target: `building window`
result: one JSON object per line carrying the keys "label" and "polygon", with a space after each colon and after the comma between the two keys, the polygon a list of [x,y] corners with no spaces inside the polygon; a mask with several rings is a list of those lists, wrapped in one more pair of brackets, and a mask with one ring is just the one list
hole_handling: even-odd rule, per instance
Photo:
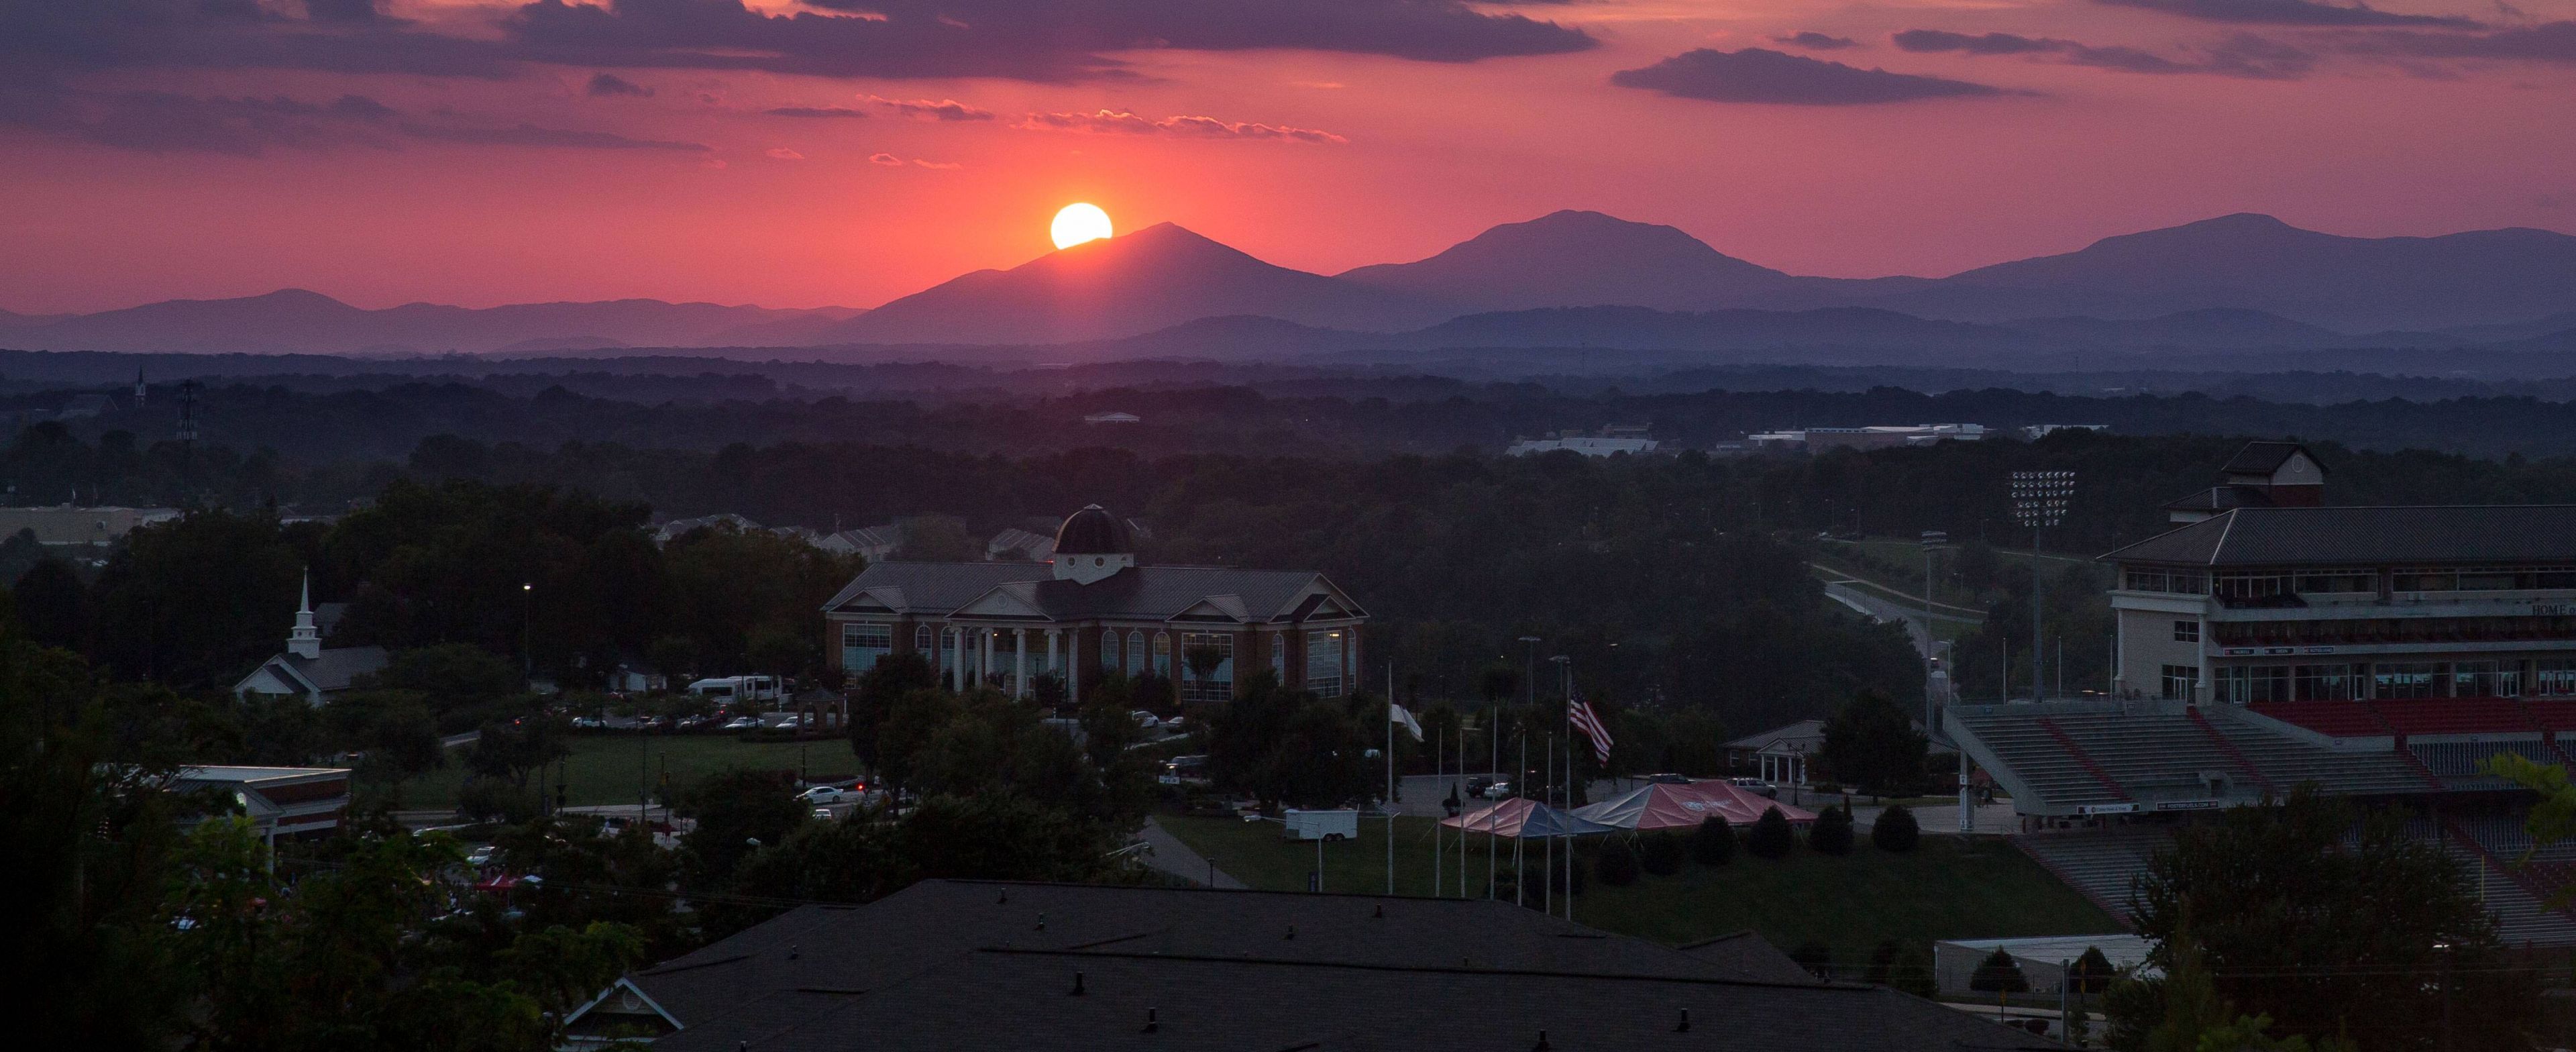
{"label": "building window", "polygon": [[1116,671],[1119,666],[1120,650],[1119,633],[1115,630],[1104,630],[1101,637],[1100,658],[1101,668],[1104,673]]}
{"label": "building window", "polygon": [[1140,629],[1127,632],[1127,670],[1129,675],[1134,676],[1141,675],[1146,669],[1147,633]]}
{"label": "building window", "polygon": [[2576,659],[2541,659],[2535,665],[2536,693],[2546,696],[2559,697],[2576,696]]}
{"label": "building window", "polygon": [[[1182,637],[1181,661],[1186,674],[1182,684],[1181,697],[1184,702],[1222,702],[1231,700],[1234,663],[1234,636],[1229,633],[1185,633]],[[1213,651],[1221,658],[1214,671],[1203,679],[1192,665],[1191,654],[1203,650]]]}
{"label": "building window", "polygon": [[2375,593],[2377,589],[2377,576],[2375,572],[2363,570],[2338,570],[2302,573],[2295,578],[2295,590],[2302,593],[2332,594],[2351,593]]}
{"label": "building window", "polygon": [[2174,620],[2173,625],[2173,640],[2179,642],[2196,643],[2200,642],[2200,623],[2196,620]]}
{"label": "building window", "polygon": [[1269,659],[1270,667],[1275,684],[1283,688],[1287,685],[1286,660],[1286,635],[1274,634],[1271,638]]}
{"label": "building window", "polygon": [[2167,699],[2193,699],[2200,671],[2196,666],[2162,665],[2160,677],[2160,697]]}
{"label": "building window", "polygon": [[925,653],[933,649],[933,629],[927,624],[917,625],[914,635],[914,649]]}
{"label": "building window", "polygon": [[2291,689],[2291,669],[2281,666],[2239,666],[2216,669],[2213,689],[2216,700],[2231,704],[2245,705],[2289,700]]}
{"label": "building window", "polygon": [[890,652],[892,644],[892,626],[882,623],[853,622],[842,624],[843,669],[849,674],[860,674],[871,670],[879,658]]}
{"label": "building window", "polygon": [[2519,696],[2521,675],[2518,662],[2508,667],[2492,660],[2455,663],[2452,668],[2450,696],[2468,698],[2497,697]]}
{"label": "building window", "polygon": [[2342,664],[2294,666],[2292,673],[2292,698],[2299,701],[2352,700],[2354,680],[2350,666]]}
{"label": "building window", "polygon": [[2436,697],[2436,678],[2441,666],[2430,663],[2389,663],[2374,665],[2373,670],[2373,698],[2378,699],[2415,699]]}
{"label": "building window", "polygon": [[1306,632],[1305,687],[1319,696],[1328,698],[1341,697],[1344,691],[1342,672],[1345,638],[1345,632],[1340,630]]}
{"label": "building window", "polygon": [[2125,571],[2124,580],[2127,590],[2185,594],[2208,594],[2209,589],[2207,576],[2201,572],[2142,568],[2132,568]]}
{"label": "building window", "polygon": [[1156,632],[1153,637],[1153,669],[1156,674],[1169,679],[1172,675],[1171,639],[1168,632]]}

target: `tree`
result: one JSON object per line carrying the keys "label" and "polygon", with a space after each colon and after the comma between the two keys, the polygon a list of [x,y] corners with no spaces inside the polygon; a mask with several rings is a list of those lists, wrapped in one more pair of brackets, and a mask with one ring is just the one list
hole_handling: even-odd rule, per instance
{"label": "tree", "polygon": [[1973,991],[1995,993],[1998,997],[1998,1017],[2002,1015],[2009,994],[2027,992],[2029,984],[2016,959],[2004,949],[1998,948],[1980,961],[1970,978],[1969,987]]}
{"label": "tree", "polygon": [[1639,877],[1640,865],[1636,854],[1629,846],[1626,838],[1613,836],[1604,843],[1594,861],[1595,874],[1604,884],[1615,887],[1632,885]]}
{"label": "tree", "polygon": [[1219,669],[1228,659],[1227,654],[1213,645],[1192,645],[1184,648],[1182,654],[1184,666],[1194,680],[1204,683],[1212,680]]}
{"label": "tree", "polygon": [[1716,776],[1726,772],[1725,742],[1729,739],[1726,724],[1713,713],[1700,708],[1683,708],[1673,713],[1665,722],[1666,747],[1663,767],[1667,770],[1694,776]]}
{"label": "tree", "polygon": [[1642,838],[1639,853],[1642,868],[1648,873],[1660,876],[1669,876],[1679,873],[1685,861],[1686,852],[1680,837],[1668,832],[1654,832]]}
{"label": "tree", "polygon": [[851,691],[851,715],[848,731],[853,751],[860,761],[873,769],[879,765],[879,737],[898,700],[916,691],[938,691],[941,686],[939,673],[927,655],[916,650],[883,655],[856,682]]}
{"label": "tree", "polygon": [[1772,859],[1784,858],[1793,848],[1795,839],[1792,826],[1777,806],[1768,807],[1752,826],[1746,838],[1746,849],[1757,857]]}
{"label": "tree", "polygon": [[1915,729],[1910,718],[1885,695],[1875,691],[1863,691],[1825,722],[1820,761],[1835,779],[1856,784],[1860,791],[1875,795],[1896,795],[1911,791],[1921,778],[1927,746],[1925,735]]}
{"label": "tree", "polygon": [[1902,945],[1896,938],[1884,939],[1874,948],[1861,982],[1874,985],[1891,985],[1896,962],[1902,951]]}
{"label": "tree", "polygon": [[1820,979],[1831,979],[1834,965],[1830,946],[1820,941],[1811,940],[1794,947],[1789,953],[1790,958]]}
{"label": "tree", "polygon": [[1935,999],[1938,994],[1933,962],[1927,950],[1919,944],[1909,942],[1901,950],[1891,969],[1890,985],[1901,991],[1927,999]]}
{"label": "tree", "polygon": [[1703,865],[1721,866],[1730,862],[1735,852],[1736,838],[1732,828],[1723,817],[1708,817],[1691,834],[1690,849],[1693,860]]}
{"label": "tree", "polygon": [[413,692],[437,714],[478,709],[525,691],[521,667],[491,652],[469,644],[443,644],[397,651],[367,685],[387,690]]}
{"label": "tree", "polygon": [[697,826],[683,837],[681,845],[691,885],[706,889],[717,889],[731,880],[736,865],[757,847],[781,843],[791,831],[808,821],[810,808],[796,796],[796,776],[790,771],[735,768],[708,775],[680,794],[677,813],[696,820]]}
{"label": "tree", "polygon": [[1919,825],[1912,811],[1902,804],[1890,804],[1876,817],[1871,830],[1871,841],[1878,849],[1894,853],[1910,852],[1918,845],[1921,833]]}
{"label": "tree", "polygon": [[522,790],[527,788],[532,774],[550,763],[570,755],[570,749],[556,720],[548,717],[532,717],[507,724],[496,722],[485,724],[468,750],[466,760],[467,769],[478,776],[505,780]]}
{"label": "tree", "polygon": [[45,554],[18,576],[11,590],[19,632],[31,642],[76,651],[84,650],[88,644],[89,614],[86,589],[70,562],[59,557]]}
{"label": "tree", "polygon": [[1829,805],[1821,811],[1807,834],[1809,846],[1820,853],[1837,856],[1846,854],[1851,850],[1854,840],[1854,825],[1848,803],[1839,806]]}
{"label": "tree", "polygon": [[[2138,931],[2157,945],[2148,962],[2171,977],[2183,968],[2175,954],[2187,947],[2204,957],[2217,999],[2234,1006],[2227,1014],[2267,1016],[2282,1033],[2318,1039],[2348,1032],[2367,1033],[2372,1049],[2435,1045],[2448,1016],[2455,1048],[2504,1048],[2519,1041],[2538,1013],[2536,979],[2505,957],[2493,918],[2480,903],[2475,888],[2439,846],[2407,835],[2402,814],[2379,811],[2358,822],[2352,806],[2301,787],[2279,806],[2232,808],[2210,823],[2185,828],[2139,880],[2133,912]],[[2139,1012],[2164,1015],[2182,988],[2150,980],[2151,998],[2112,998],[2109,1007],[2128,1014],[2132,1032]],[[2372,961],[2367,969],[2341,967],[2352,961]]]}

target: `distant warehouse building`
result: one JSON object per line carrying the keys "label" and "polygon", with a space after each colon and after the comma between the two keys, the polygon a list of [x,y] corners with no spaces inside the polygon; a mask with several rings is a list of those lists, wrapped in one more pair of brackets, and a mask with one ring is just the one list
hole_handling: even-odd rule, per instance
{"label": "distant warehouse building", "polygon": [[1978,424],[1879,425],[1856,427],[1815,427],[1751,434],[1745,439],[1757,449],[1788,452],[1820,453],[1836,449],[1870,450],[1908,446],[1924,446],[1946,441],[1979,441],[1985,437],[1986,429]]}
{"label": "distant warehouse building", "polygon": [[2223,485],[2167,507],[2184,525],[2102,556],[2117,568],[2113,699],[1949,707],[1943,729],[2012,796],[2033,854],[2116,913],[2125,908],[2128,885],[2177,824],[2220,808],[2276,799],[2298,785],[2424,815],[2413,827],[2472,870],[2510,940],[2576,946],[2576,918],[2542,903],[2576,876],[2576,845],[2543,848],[2533,868],[2503,863],[2534,847],[2520,825],[2528,794],[2481,771],[2484,761],[2504,751],[2553,765],[2576,762],[2576,506],[2326,506],[2323,465],[2296,443],[2254,443],[2226,466]]}

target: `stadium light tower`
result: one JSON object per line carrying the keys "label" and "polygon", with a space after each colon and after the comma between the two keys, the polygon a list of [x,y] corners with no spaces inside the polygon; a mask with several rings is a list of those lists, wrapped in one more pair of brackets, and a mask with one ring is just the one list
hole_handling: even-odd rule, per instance
{"label": "stadium light tower", "polygon": [[2042,538],[2045,529],[2061,524],[2075,485],[2075,474],[2070,471],[2017,471],[2010,474],[2011,493],[2016,520],[2033,529],[2033,674],[2031,685],[2034,702],[2043,699],[2045,651],[2042,642]]}

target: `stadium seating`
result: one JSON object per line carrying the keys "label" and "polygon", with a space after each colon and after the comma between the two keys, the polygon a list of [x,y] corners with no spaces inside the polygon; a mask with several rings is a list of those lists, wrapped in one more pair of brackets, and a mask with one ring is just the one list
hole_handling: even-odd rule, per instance
{"label": "stadium seating", "polygon": [[2134,880],[2145,872],[2155,853],[2171,843],[2170,831],[2152,826],[2101,831],[2015,836],[2012,841],[2062,880],[2122,922],[2127,923]]}
{"label": "stadium seating", "polygon": [[2248,707],[2256,713],[2333,737],[2345,738],[2386,736],[2393,733],[2366,702],[2334,701],[2261,702]]}
{"label": "stadium seating", "polygon": [[2519,701],[2509,698],[2434,698],[2430,699],[2383,700],[2366,703],[2394,733],[2409,735],[2478,734],[2535,732],[2544,729],[2531,721]]}

